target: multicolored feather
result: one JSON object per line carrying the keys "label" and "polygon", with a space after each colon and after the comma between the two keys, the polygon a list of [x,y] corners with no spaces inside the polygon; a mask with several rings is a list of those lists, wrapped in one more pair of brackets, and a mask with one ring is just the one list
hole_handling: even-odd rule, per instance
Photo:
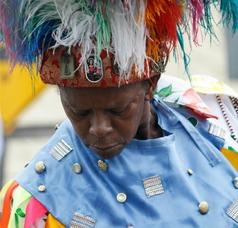
{"label": "multicolored feather", "polygon": [[103,49],[113,53],[121,75],[128,78],[133,64],[137,70],[139,75],[143,72],[145,61],[150,60],[157,63],[160,58],[166,58],[171,51],[176,49],[179,45],[184,56],[184,36],[186,36],[192,41],[198,43],[198,34],[202,31],[208,32],[211,36],[215,35],[213,28],[212,6],[221,12],[222,21],[225,26],[231,26],[234,33],[238,28],[238,0],[124,0],[36,0],[0,0],[0,39],[4,40],[5,46],[8,54],[13,64],[19,63],[31,66],[44,52],[50,48],[54,49],[60,46],[64,46],[68,48],[69,52],[72,47],[79,46],[81,50],[81,57],[79,65],[85,64],[89,55],[94,54],[98,57]]}

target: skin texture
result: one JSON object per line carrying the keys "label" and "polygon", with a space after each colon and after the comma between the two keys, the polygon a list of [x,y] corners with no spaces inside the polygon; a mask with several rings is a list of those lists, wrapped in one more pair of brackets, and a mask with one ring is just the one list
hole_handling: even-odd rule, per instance
{"label": "skin texture", "polygon": [[154,78],[154,83],[140,82],[119,88],[68,88],[60,88],[60,94],[63,107],[75,130],[85,145],[104,159],[108,159],[120,153],[125,145],[129,143],[134,138],[142,140],[153,138],[161,137],[161,130],[157,125],[156,115],[151,111],[150,101],[153,95],[154,86],[159,78]]}

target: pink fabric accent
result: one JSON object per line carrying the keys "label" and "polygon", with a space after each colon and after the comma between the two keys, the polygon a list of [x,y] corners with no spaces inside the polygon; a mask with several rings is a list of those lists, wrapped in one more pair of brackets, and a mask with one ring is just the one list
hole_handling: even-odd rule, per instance
{"label": "pink fabric accent", "polygon": [[198,115],[202,118],[218,118],[216,115],[211,112],[207,106],[196,92],[191,88],[191,89],[186,90],[184,94],[183,94],[181,99],[180,100],[185,106],[191,109]]}
{"label": "pink fabric accent", "polygon": [[24,228],[29,228],[36,223],[38,219],[42,218],[47,212],[48,210],[37,200],[33,197],[30,200],[29,204],[27,206],[26,211],[26,215],[25,219]]}

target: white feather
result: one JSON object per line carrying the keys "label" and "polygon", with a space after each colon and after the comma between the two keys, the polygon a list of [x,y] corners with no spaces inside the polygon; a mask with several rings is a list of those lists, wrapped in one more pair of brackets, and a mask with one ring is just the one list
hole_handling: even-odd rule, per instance
{"label": "white feather", "polygon": [[[41,17],[37,24],[36,29],[45,22],[53,19],[59,21],[59,23],[53,32],[51,37],[55,40],[55,44],[52,48],[63,46],[70,48],[75,46],[79,46],[81,50],[81,59],[79,65],[83,64],[85,67],[88,57],[97,50],[95,39],[97,31],[95,15],[89,11],[86,12],[79,9],[79,3],[77,3],[73,0],[43,0],[39,1],[33,0],[24,0],[21,5],[22,9],[25,13],[25,21],[24,26],[25,28],[33,17],[36,16]],[[111,46],[109,51],[113,50],[115,58],[120,70],[120,75],[126,79],[130,77],[130,72],[134,64],[138,74],[140,77],[144,71],[144,63],[146,58],[146,36],[144,16],[145,10],[145,5],[144,0],[133,1],[128,1],[129,7],[127,8],[124,7],[122,1],[111,1],[110,8],[108,4],[107,15],[111,30]]]}
{"label": "white feather", "polygon": [[[146,55],[145,42],[145,35],[144,12],[144,0],[138,1],[129,1],[129,7],[127,11],[125,9],[120,1],[115,2],[111,9],[112,16],[110,18],[110,22],[112,33],[112,46],[114,50],[115,54],[115,61],[118,63],[120,71],[120,75],[126,78],[130,76],[131,69],[134,63],[139,75],[144,71],[144,62]],[[140,14],[141,20],[137,23],[136,18]],[[138,9],[137,4],[139,4],[139,8]]]}

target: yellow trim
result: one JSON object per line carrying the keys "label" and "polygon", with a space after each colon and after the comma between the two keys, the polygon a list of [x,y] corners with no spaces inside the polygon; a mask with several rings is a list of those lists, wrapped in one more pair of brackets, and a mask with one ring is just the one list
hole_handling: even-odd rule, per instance
{"label": "yellow trim", "polygon": [[225,148],[222,148],[221,151],[223,154],[230,162],[237,171],[238,169],[238,154],[233,151],[230,150]]}
{"label": "yellow trim", "polygon": [[65,228],[65,226],[63,225],[50,214],[49,214],[47,218],[47,219],[46,223],[45,228]]}

